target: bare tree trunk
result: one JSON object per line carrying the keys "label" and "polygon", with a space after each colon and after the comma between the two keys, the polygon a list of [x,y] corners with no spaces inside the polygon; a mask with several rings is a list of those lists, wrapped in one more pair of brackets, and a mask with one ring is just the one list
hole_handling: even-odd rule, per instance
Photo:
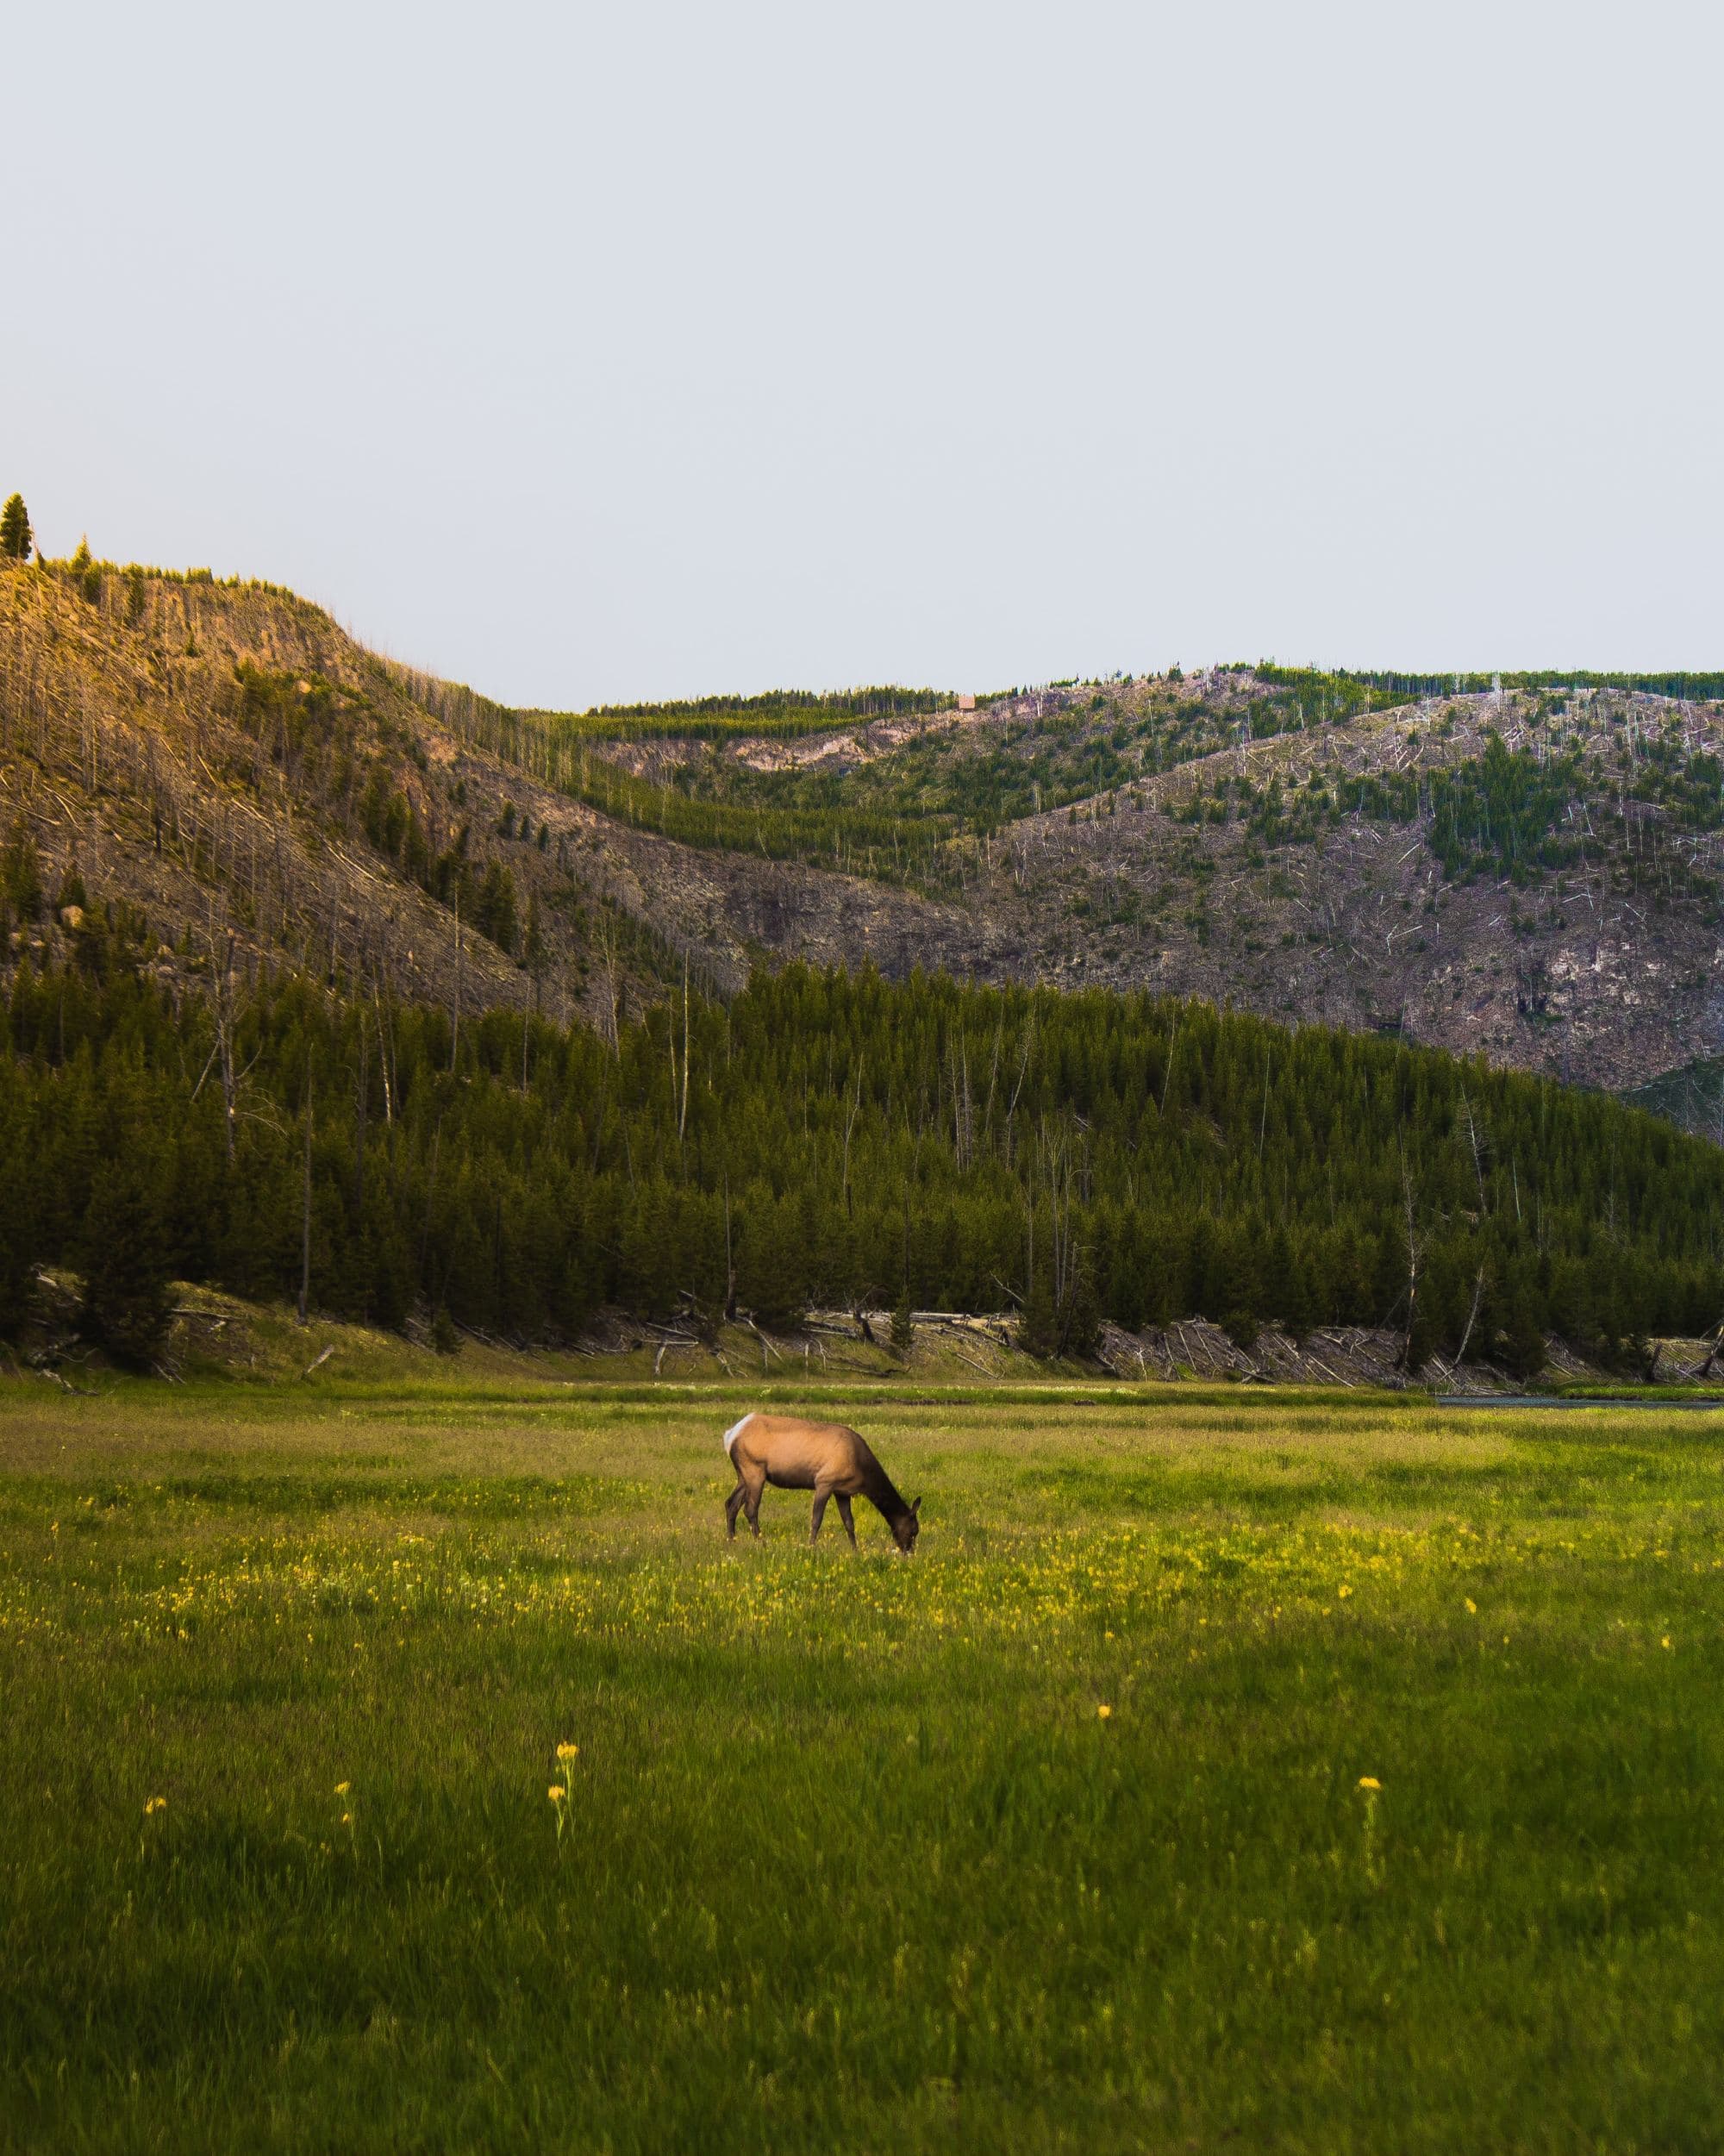
{"label": "bare tree trunk", "polygon": [[214,902],[212,898],[209,934],[211,974],[215,987],[213,1009],[217,1034],[217,1055],[223,1102],[223,1128],[225,1162],[232,1167],[235,1149],[236,1082],[234,1055],[233,932],[229,930],[224,953],[217,959]]}
{"label": "bare tree trunk", "polygon": [[724,1173],[723,1190],[726,1261],[726,1285],[724,1315],[728,1321],[734,1322],[736,1315],[736,1278],[733,1250],[731,1204],[727,1166]]}
{"label": "bare tree trunk", "polygon": [[1409,1256],[1408,1309],[1406,1330],[1401,1359],[1401,1367],[1410,1375],[1412,1366],[1411,1355],[1416,1315],[1419,1268],[1419,1246],[1417,1238],[1411,1176],[1403,1153],[1402,1164],[1403,1197]]}
{"label": "bare tree trunk", "polygon": [[604,961],[607,984],[609,1037],[614,1054],[620,1058],[620,1040],[618,1014],[617,952],[615,924],[606,914],[600,932],[600,948]]}
{"label": "bare tree trunk", "polygon": [[1271,1070],[1271,1052],[1266,1046],[1264,1088],[1257,1152],[1260,1161],[1262,1156],[1266,1129],[1266,1115],[1269,1093]]}
{"label": "bare tree trunk", "polygon": [[459,903],[459,885],[457,880],[454,904],[456,942],[454,991],[452,1017],[452,1045],[450,1069],[453,1073],[456,1067],[461,1009],[463,953]]}
{"label": "bare tree trunk", "polygon": [[302,1276],[297,1308],[297,1322],[302,1328],[308,1323],[311,1236],[311,1179],[313,1108],[313,1075],[308,1053],[303,1165]]}
{"label": "bare tree trunk", "polygon": [[1470,1102],[1466,1095],[1463,1092],[1463,1105],[1472,1154],[1480,1202],[1480,1217],[1484,1218],[1489,1209],[1483,1178],[1481,1153],[1476,1125]]}
{"label": "bare tree trunk", "polygon": [[862,1063],[859,1057],[855,1091],[846,1124],[843,1145],[842,1165],[842,1190],[846,1217],[850,1216],[853,1209],[850,1186],[850,1150],[854,1125],[859,1110],[862,1073]]}
{"label": "bare tree trunk", "polygon": [[[386,1124],[393,1124],[393,1084],[390,1061],[390,1033],[385,1022],[384,994],[388,986],[385,970],[387,966],[387,946],[385,942],[379,963],[379,973],[373,976],[373,1005],[378,1022],[380,1065],[383,1083]],[[379,974],[383,975],[381,989],[379,984]]]}
{"label": "bare tree trunk", "polygon": [[1455,1359],[1457,1371],[1465,1359],[1465,1353],[1477,1320],[1481,1303],[1486,1268],[1481,1264],[1476,1281],[1471,1311]]}
{"label": "bare tree trunk", "polygon": [[363,1220],[364,1189],[368,1096],[368,1069],[365,1034],[365,1009],[362,1001],[358,1004],[359,1028],[359,1054],[356,1078],[354,1186],[354,1208],[356,1222]]}
{"label": "bare tree trunk", "polygon": [[688,1103],[690,1066],[690,981],[688,953],[684,953],[684,1031],[681,1100],[678,1123],[679,1147],[684,1140]]}

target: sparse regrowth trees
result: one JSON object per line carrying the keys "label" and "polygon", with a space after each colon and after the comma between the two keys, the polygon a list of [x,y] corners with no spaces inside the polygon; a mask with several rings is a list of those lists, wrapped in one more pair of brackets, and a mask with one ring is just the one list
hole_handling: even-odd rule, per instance
{"label": "sparse regrowth trees", "polygon": [[34,541],[34,534],[25,502],[21,493],[15,491],[0,509],[0,557],[20,562],[28,560]]}
{"label": "sparse regrowth trees", "polygon": [[0,904],[26,922],[39,919],[43,909],[44,897],[40,859],[34,837],[22,815],[16,820],[5,847],[0,850]]}

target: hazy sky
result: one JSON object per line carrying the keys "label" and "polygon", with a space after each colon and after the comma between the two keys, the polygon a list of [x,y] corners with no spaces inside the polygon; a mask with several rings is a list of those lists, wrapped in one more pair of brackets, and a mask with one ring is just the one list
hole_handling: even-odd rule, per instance
{"label": "hazy sky", "polygon": [[0,492],[22,486],[46,546],[269,576],[319,598],[368,641],[513,701],[546,703],[887,679],[971,687],[1231,657],[1423,666],[1724,665],[1724,321],[1717,130],[1724,10],[1658,4],[1002,4],[473,6],[4,3],[0,234]]}

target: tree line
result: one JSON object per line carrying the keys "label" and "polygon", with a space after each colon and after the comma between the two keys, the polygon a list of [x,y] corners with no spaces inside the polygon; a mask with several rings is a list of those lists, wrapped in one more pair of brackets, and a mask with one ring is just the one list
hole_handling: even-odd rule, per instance
{"label": "tree line", "polygon": [[837,691],[771,691],[752,695],[708,695],[697,698],[596,706],[580,713],[532,712],[533,718],[563,725],[572,732],[617,741],[671,737],[721,741],[738,734],[795,737],[828,729],[848,722],[929,714],[952,707],[957,700],[953,691],[884,684]]}
{"label": "tree line", "polygon": [[1463,1352],[1536,1368],[1547,1330],[1614,1357],[1651,1334],[1709,1328],[1724,1309],[1724,1153],[1615,1101],[1409,1045],[1315,1028],[1294,1031],[1194,1003],[786,969],[725,1003],[673,994],[609,1040],[515,1011],[466,1019],[376,997],[345,1001],[288,972],[219,993],[175,993],[142,970],[34,972],[22,966],[0,1005],[0,1334],[17,1334],[37,1268],[64,1265],[84,1276],[89,1328],[122,1359],[147,1364],[159,1350],[172,1278],[193,1279],[398,1328],[415,1312],[522,1341],[572,1339],[605,1306],[707,1326],[739,1309],[783,1326],[812,1306],[1016,1310],[1026,1344],[1042,1353],[1086,1352],[1106,1317],[1128,1327],[1202,1315],[1248,1341],[1261,1325],[1388,1324],[1403,1330],[1409,1362]]}

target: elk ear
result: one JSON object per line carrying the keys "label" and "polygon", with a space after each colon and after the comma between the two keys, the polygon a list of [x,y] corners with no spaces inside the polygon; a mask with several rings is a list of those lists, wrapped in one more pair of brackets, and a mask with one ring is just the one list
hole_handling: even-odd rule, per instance
{"label": "elk ear", "polygon": [[921,1499],[920,1496],[912,1503],[909,1509],[912,1516],[919,1515]]}

